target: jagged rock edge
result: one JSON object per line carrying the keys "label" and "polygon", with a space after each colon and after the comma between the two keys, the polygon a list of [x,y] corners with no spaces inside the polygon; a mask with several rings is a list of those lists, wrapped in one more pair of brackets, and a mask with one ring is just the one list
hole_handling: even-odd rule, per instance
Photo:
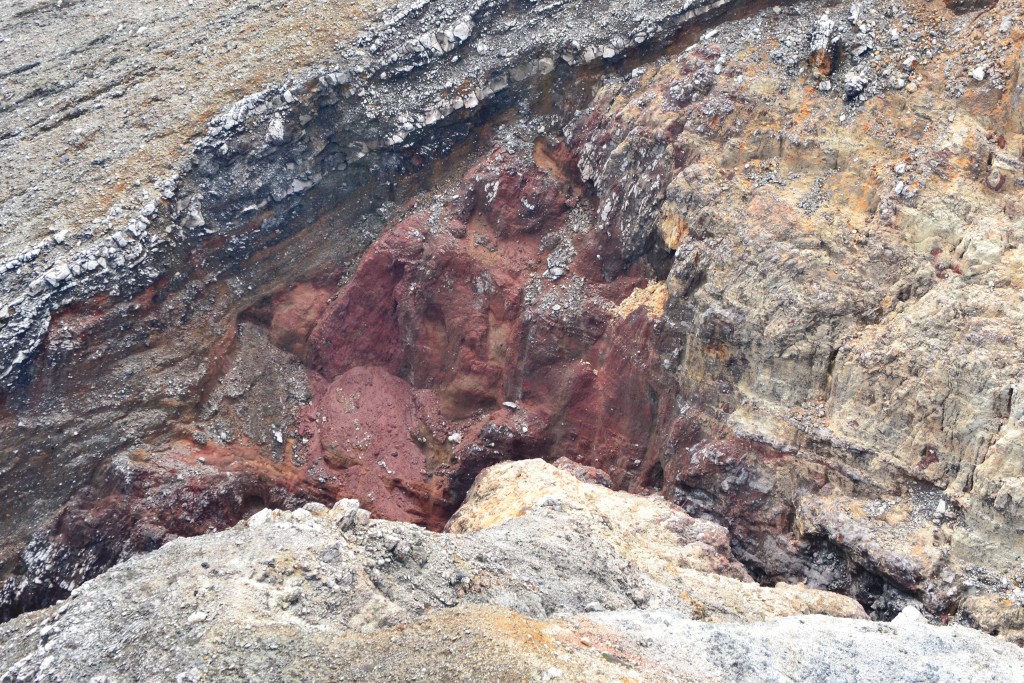
{"label": "jagged rock edge", "polygon": [[[260,229],[280,229],[305,192],[319,184],[324,177],[311,169],[327,145],[307,157],[303,171],[288,179],[271,197],[247,204],[252,195],[224,182],[211,193],[204,185],[202,170],[219,165],[218,154],[233,162],[218,175],[222,180],[230,175],[226,170],[247,171],[249,178],[281,169],[280,156],[272,154],[292,126],[302,130],[302,118],[339,102],[369,133],[346,140],[358,161],[372,153],[376,157],[408,148],[464,111],[472,111],[505,90],[510,92],[556,70],[619,57],[628,49],[670,40],[689,22],[737,2],[733,0],[660,0],[655,7],[645,2],[632,27],[600,41],[595,34],[609,36],[597,20],[587,23],[589,37],[566,44],[551,31],[530,41],[514,36],[510,41],[519,51],[498,61],[487,47],[470,55],[465,48],[480,40],[483,28],[493,28],[508,7],[507,0],[478,0],[464,10],[423,1],[408,5],[361,36],[357,44],[382,57],[372,57],[362,50],[347,65],[322,65],[235,102],[211,120],[207,133],[193,145],[193,151],[176,165],[178,172],[155,183],[161,201],[143,201],[127,220],[115,223],[110,215],[92,221],[106,229],[100,238],[55,254],[70,238],[64,230],[48,237],[31,248],[0,263],[0,391],[9,391],[24,377],[23,369],[44,341],[52,316],[63,308],[106,292],[114,296],[129,296],[149,286],[206,241],[229,236],[234,222],[226,216],[243,215],[274,202],[274,216],[264,221]],[[416,91],[415,80],[426,81],[440,69],[439,58],[455,52],[468,64],[462,84]],[[7,274],[45,254],[52,260],[42,276]],[[621,27],[620,8],[629,0],[612,0],[603,12]],[[255,142],[254,153],[232,160],[232,146]],[[553,3],[533,8],[532,14],[557,13],[564,5]],[[437,30],[412,34],[411,29],[429,22],[432,9]],[[232,192],[214,203],[217,190]]]}

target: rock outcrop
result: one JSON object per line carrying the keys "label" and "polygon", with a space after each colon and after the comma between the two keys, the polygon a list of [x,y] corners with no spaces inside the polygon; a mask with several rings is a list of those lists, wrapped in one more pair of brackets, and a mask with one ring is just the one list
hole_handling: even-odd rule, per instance
{"label": "rock outcrop", "polygon": [[[104,100],[52,119],[32,117],[53,68],[27,65],[10,76],[26,94],[4,108],[0,138],[8,159],[89,123],[76,147],[111,127],[111,162],[126,170],[94,221],[87,203],[8,197],[0,295],[2,381],[0,487],[0,613],[4,619],[51,603],[117,562],[176,540],[232,526],[257,510],[352,498],[379,516],[440,530],[483,469],[506,460],[562,459],[621,490],[660,494],[695,517],[680,528],[730,529],[682,546],[652,517],[631,534],[674,550],[635,555],[655,584],[676,586],[658,572],[678,562],[700,575],[792,582],[851,596],[876,619],[890,619],[910,608],[1024,642],[1024,455],[1021,451],[1022,297],[1020,7],[1006,0],[987,12],[956,13],[922,2],[836,6],[814,1],[769,8],[744,3],[610,0],[587,5],[445,2],[395,6],[366,32],[316,59],[308,71],[266,74],[273,84],[221,109],[181,152],[169,174],[141,193],[132,134],[95,113]],[[480,518],[506,519],[516,507],[488,488],[488,474],[451,525],[487,536]],[[40,161],[58,194],[89,165],[54,154]],[[605,536],[625,533],[610,517],[602,527],[571,526],[628,555]],[[118,59],[95,46],[123,44],[115,35],[83,48],[91,61]],[[739,614],[737,606],[706,597],[707,614]],[[550,614],[497,602],[520,612],[510,619],[546,619]],[[885,634],[883,627],[843,625],[839,632]],[[51,8],[34,15],[44,29],[61,18]],[[732,595],[796,589],[761,589],[742,581]],[[758,657],[772,667],[783,654],[765,649]],[[396,526],[425,544],[432,534]],[[133,103],[150,91],[125,88]],[[171,32],[165,49],[184,49]],[[664,609],[694,615],[671,600]]]}
{"label": "rock outcrop", "polygon": [[437,534],[409,524],[374,520],[352,500],[342,500],[331,509],[314,503],[290,512],[263,510],[230,531],[171,542],[153,553],[130,560],[76,589],[65,602],[0,625],[0,681],[43,680],[176,681],[290,680],[519,680],[524,681],[833,680],[842,675],[852,680],[1021,681],[1024,653],[1004,641],[965,628],[931,626],[911,607],[890,625],[870,623],[853,599],[797,586],[759,587],[730,556],[726,531],[714,523],[694,519],[659,497],[639,497],[583,482],[537,459],[494,466],[481,475],[447,533]]}
{"label": "rock outcrop", "polygon": [[[171,171],[151,178],[152,164],[133,162],[132,125],[93,115],[107,105],[104,87],[75,95],[89,105],[52,120],[35,117],[56,92],[79,87],[73,79],[55,87],[53,69],[16,68],[4,121],[4,155],[14,165],[33,158],[54,182],[28,187],[14,184],[4,202],[6,251],[0,288],[0,373],[4,387],[0,431],[4,445],[0,551],[0,617],[46,603],[118,560],[174,537],[226,526],[261,506],[340,497],[330,475],[293,456],[295,419],[311,394],[300,361],[281,356],[303,332],[287,330],[284,349],[245,323],[293,288],[330,297],[399,208],[429,184],[466,170],[461,164],[495,120],[607,61],[659,45],[724,2],[611,2],[593,6],[587,22],[573,26],[574,7],[557,5],[523,8],[505,3],[417,3],[395,7],[354,38],[349,19],[334,26],[345,40],[325,55],[313,48],[275,81],[287,61],[266,72],[250,59],[233,71],[221,54],[194,77],[212,87],[251,74],[275,83],[218,111],[153,108],[152,115],[173,145],[157,154]],[[282,37],[266,24],[305,36],[331,20],[318,13],[275,25],[271,6],[235,22],[231,10],[168,14],[147,5],[138,15],[161,14],[160,30],[135,31],[155,49],[133,54],[143,75],[157,70],[206,21],[239,33],[271,55],[282,48]],[[96,216],[90,202],[69,201],[65,188],[89,174],[65,172],[65,164],[84,165],[75,155],[37,157],[31,150],[62,134],[73,137],[76,117],[90,124],[73,144],[108,141],[110,162],[125,171]],[[120,61],[129,48],[116,23],[109,32],[75,34],[72,52],[91,65]],[[21,46],[67,27],[60,7],[39,6],[15,17]],[[126,85],[124,97],[149,102],[167,91],[163,80],[141,78]],[[284,325],[308,322],[301,298],[292,297]],[[54,205],[67,211],[66,221],[51,223]],[[441,524],[444,514],[423,513]]]}

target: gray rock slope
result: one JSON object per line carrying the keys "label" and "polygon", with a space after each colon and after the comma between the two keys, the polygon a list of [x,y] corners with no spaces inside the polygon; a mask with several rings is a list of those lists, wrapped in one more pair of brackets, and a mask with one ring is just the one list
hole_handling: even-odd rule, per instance
{"label": "gray rock slope", "polygon": [[229,531],[170,543],[156,552],[131,559],[79,588],[62,604],[20,617],[0,627],[0,681],[413,681],[681,681],[1024,681],[1024,652],[1007,642],[970,629],[929,625],[912,607],[890,624],[869,622],[849,598],[796,586],[758,587],[732,561],[720,526],[694,519],[664,500],[613,492],[535,460],[498,465],[482,474],[453,527],[461,529],[438,535],[411,525],[373,520],[352,501],[341,501],[331,510],[316,503],[290,513],[266,510]]}

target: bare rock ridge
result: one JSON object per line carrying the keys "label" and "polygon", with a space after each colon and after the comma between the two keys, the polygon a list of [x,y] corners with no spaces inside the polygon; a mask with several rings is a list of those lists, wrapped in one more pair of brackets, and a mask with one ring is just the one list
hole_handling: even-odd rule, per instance
{"label": "bare rock ridge", "polygon": [[43,680],[176,681],[311,680],[411,681],[416,680],[620,681],[915,680],[1013,683],[1024,679],[1024,652],[1012,644],[966,628],[931,626],[911,607],[890,624],[870,623],[854,599],[785,583],[771,589],[754,583],[730,554],[726,530],[711,522],[695,519],[659,496],[639,497],[582,481],[538,459],[495,465],[480,475],[446,533],[438,534],[413,525],[375,520],[353,500],[341,500],[331,508],[314,503],[290,512],[263,510],[229,531],[171,542],[155,552],[131,559],[79,588],[57,606],[27,614],[0,627],[0,681]]}
{"label": "bare rock ridge", "polygon": [[[401,6],[318,68],[228,106],[149,196],[125,196],[98,222],[87,216],[39,241],[47,219],[19,201],[3,208],[18,219],[0,285],[5,393],[1,409],[0,609],[4,617],[44,606],[121,560],[174,541],[166,552],[131,561],[93,584],[112,587],[136,570],[212,552],[231,534],[255,534],[272,548],[274,528],[254,527],[185,543],[173,539],[230,527],[258,510],[353,498],[376,515],[439,530],[462,504],[449,528],[478,537],[481,517],[501,521],[520,509],[539,536],[604,533],[555,516],[538,497],[512,487],[506,497],[483,476],[465,506],[462,499],[479,472],[496,463],[542,456],[629,492],[658,493],[687,511],[705,539],[677,547],[644,512],[634,532],[669,555],[643,555],[613,539],[604,541],[666,587],[665,564],[690,566],[688,595],[728,574],[743,609],[707,594],[688,607],[672,600],[632,605],[642,612],[580,617],[579,599],[541,610],[481,589],[482,601],[451,611],[457,624],[480,611],[495,630],[565,611],[558,633],[604,628],[653,647],[671,676],[691,672],[670,653],[672,637],[729,644],[788,675],[788,655],[755,626],[695,627],[685,618],[727,613],[741,623],[778,615],[770,589],[856,607],[901,627],[814,620],[821,633],[858,634],[856,658],[885,670],[876,645],[906,629],[932,650],[900,641],[922,663],[964,632],[918,624],[915,613],[1024,641],[1024,455],[1021,450],[1022,217],[1021,7],[1005,0],[982,12],[919,2],[792,5],[622,1],[575,4],[429,3]],[[562,654],[616,680],[618,662],[574,646]],[[416,598],[374,631],[384,640],[430,603]],[[38,121],[0,140],[13,151],[51,124]],[[454,543],[422,529],[373,523],[431,544]],[[40,645],[24,630],[16,656],[26,657]],[[796,640],[809,637],[799,621],[778,626]],[[759,589],[759,583],[803,582],[808,588]],[[45,656],[24,660],[25,677],[37,674]],[[979,648],[1003,647],[972,633]]]}

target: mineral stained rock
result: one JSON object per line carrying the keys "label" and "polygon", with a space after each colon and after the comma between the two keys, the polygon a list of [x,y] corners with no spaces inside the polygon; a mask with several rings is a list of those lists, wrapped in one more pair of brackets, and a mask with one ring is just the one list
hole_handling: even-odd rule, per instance
{"label": "mineral stained rock", "polygon": [[657,496],[641,497],[582,482],[539,459],[495,465],[481,474],[446,534],[437,534],[409,524],[374,520],[352,500],[342,500],[332,509],[315,503],[291,512],[264,510],[230,530],[193,539],[179,539],[150,554],[131,559],[81,586],[57,606],[18,617],[0,628],[0,681],[36,680],[183,681],[304,680],[589,681],[854,680],[1021,681],[1024,653],[1014,645],[966,628],[931,626],[911,607],[889,625],[869,622],[851,598],[797,586],[762,587],[751,581],[730,555],[726,531],[714,523],[698,520]]}
{"label": "mineral stained rock", "polygon": [[823,78],[828,77],[833,72],[839,47],[839,36],[836,30],[836,24],[827,14],[823,14],[818,21],[814,28],[810,38],[810,50],[808,60],[813,73],[817,76]]}
{"label": "mineral stained rock", "polygon": [[[20,172],[5,175],[0,293],[0,530],[0,618],[48,605],[111,566],[175,540],[233,526],[258,510],[353,499],[379,517],[443,529],[481,470],[503,461],[543,456],[620,490],[656,494],[731,533],[706,539],[711,555],[642,555],[645,573],[672,561],[715,561],[714,571],[771,586],[783,580],[849,596],[877,620],[919,612],[1024,643],[1024,452],[1021,448],[1023,300],[1021,9],[1014,1],[959,13],[925,2],[785,5],[671,0],[536,4],[439,0],[392,6],[374,22],[339,23],[336,48],[296,47],[297,63],[264,70],[225,40],[195,73],[217,91],[205,110],[162,81],[165,57],[188,53],[190,22],[211,22],[281,55],[284,34],[313,34],[334,21],[315,11],[280,25],[270,4],[242,17],[206,6],[179,17],[146,5],[162,21],[122,32],[123,7],[100,14],[111,29],[80,35],[73,69],[120,65],[99,83],[63,73],[36,45],[1,86],[0,151]],[[92,5],[12,10],[13,41],[22,48]],[[486,508],[487,475],[451,525],[488,533],[467,511]],[[151,135],[161,170],[134,152]],[[486,514],[497,519],[517,508],[511,497]],[[665,536],[656,524],[636,538]],[[527,609],[515,620],[549,617]]]}

